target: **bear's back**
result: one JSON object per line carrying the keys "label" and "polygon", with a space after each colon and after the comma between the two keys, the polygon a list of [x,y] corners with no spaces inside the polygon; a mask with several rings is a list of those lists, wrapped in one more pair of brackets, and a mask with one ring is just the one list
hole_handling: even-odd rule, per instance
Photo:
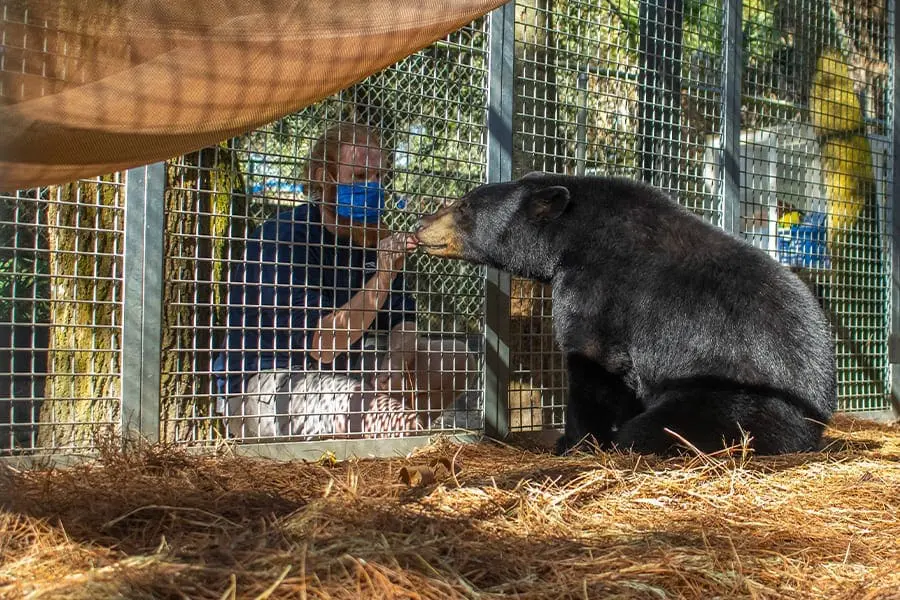
{"label": "bear's back", "polygon": [[[558,223],[558,239],[568,247],[561,267],[563,278],[590,278],[606,285],[605,293],[618,297],[610,304],[637,322],[631,326],[643,329],[648,337],[673,338],[696,345],[709,344],[708,360],[712,363],[730,362],[737,371],[745,368],[764,379],[792,387],[798,384],[804,396],[818,398],[817,404],[830,403],[833,396],[833,351],[828,322],[814,294],[799,278],[765,252],[697,216],[657,189],[628,179],[597,177],[560,177],[555,184],[567,186],[572,196],[572,211]],[[653,346],[664,342],[646,340],[642,342]],[[729,340],[725,347],[718,340]]]}

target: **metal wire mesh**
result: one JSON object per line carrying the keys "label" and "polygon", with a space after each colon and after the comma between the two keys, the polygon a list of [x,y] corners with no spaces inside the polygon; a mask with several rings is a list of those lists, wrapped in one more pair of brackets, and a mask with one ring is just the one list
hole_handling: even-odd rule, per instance
{"label": "metal wire mesh", "polygon": [[31,190],[0,196],[0,376],[0,453],[15,453],[25,450],[55,451],[92,448],[102,436],[109,436],[118,420],[120,394],[123,222],[122,186],[116,176],[66,185],[46,190]]}
{"label": "metal wire mesh", "polygon": [[[444,200],[455,198],[484,179],[485,158],[486,50],[485,24],[480,21],[323,102],[242,137],[170,163],[167,202],[166,316],[164,320],[163,362],[164,436],[182,441],[212,440],[223,434],[221,415],[225,396],[220,388],[222,375],[214,364],[229,334],[254,328],[229,319],[229,311],[245,300],[234,297],[236,267],[247,268],[246,246],[253,245],[264,223],[282,223],[293,228],[309,227],[295,216],[297,207],[315,203],[306,170],[310,149],[323,130],[339,123],[362,123],[379,132],[389,166],[383,181],[389,190],[383,224],[392,231],[409,231],[421,215],[435,211]],[[410,384],[410,400],[399,413],[400,423],[410,414],[427,430],[461,427],[480,428],[480,344],[483,328],[483,280],[480,267],[417,255],[410,257],[403,272],[407,292],[415,299],[417,332],[431,344],[423,353],[436,361],[455,344],[467,347],[470,361],[463,365],[447,362],[445,369],[458,371],[456,401],[443,411],[417,404],[423,384]],[[364,341],[362,363],[333,369],[307,365],[303,372],[322,375],[312,390],[305,390],[306,403],[288,401],[276,409],[274,430],[247,416],[264,396],[247,394],[242,421],[231,434],[248,442],[277,438],[315,439],[313,422],[357,416],[360,408],[339,408],[346,381],[327,378],[337,374],[365,383],[369,370],[383,358],[385,338],[380,334]],[[349,239],[323,240],[317,243],[323,253],[350,250]],[[323,282],[323,295],[346,299],[348,290]],[[390,425],[377,432],[386,435],[411,433]],[[240,376],[250,383],[250,368]],[[369,264],[361,281],[371,274]],[[295,291],[304,285],[295,281]]]}
{"label": "metal wire mesh", "polygon": [[[830,316],[835,331],[841,408],[848,411],[889,409],[887,349],[888,311],[887,165],[891,164],[888,76],[891,44],[884,6],[854,10],[852,3],[743,2],[743,59],[741,121],[726,126],[740,129],[742,187],[739,232],[810,282]],[[724,226],[722,199],[723,136],[728,116],[723,111],[725,85],[737,75],[726,71],[724,60],[724,3],[663,3],[519,2],[517,26],[517,89],[515,177],[533,169],[572,174],[615,174],[643,179],[670,192],[679,202],[713,222]],[[513,282],[511,408],[514,412],[520,388],[536,389],[552,426],[561,424],[566,382],[562,362],[551,341],[550,291],[532,282]],[[830,50],[838,57],[824,68],[843,71],[823,78],[816,60]],[[819,103],[811,94],[816,75],[828,81],[821,86]],[[856,219],[843,218],[848,209],[859,205]],[[851,91],[834,103],[827,100],[845,88]]]}
{"label": "metal wire mesh", "polygon": [[891,160],[888,76],[890,62],[886,7],[845,2],[804,1],[782,6],[771,2],[745,5],[744,21],[753,25],[746,49],[742,136],[743,204],[742,231],[808,282],[820,300],[832,324],[836,345],[840,407],[846,411],[889,409],[887,359],[889,267],[887,166]]}
{"label": "metal wire mesh", "polygon": [[[667,3],[670,9],[654,11],[639,3],[566,2],[562,3],[521,2],[518,13],[516,58],[518,75],[514,177],[534,169],[567,174],[601,174],[641,178],[675,195],[682,203],[714,222],[721,222],[720,193],[708,185],[703,167],[718,164],[718,155],[704,155],[711,141],[721,134],[722,104],[722,4],[718,2],[693,4]],[[562,426],[566,380],[563,360],[553,343],[550,292],[545,286],[521,281],[513,284],[511,340],[511,423],[520,424],[517,405],[524,397],[543,406],[544,426]]]}
{"label": "metal wire mesh", "polygon": [[[727,61],[729,2],[598,2],[521,0],[517,2],[514,42],[509,48],[515,71],[511,154],[514,178],[534,169],[571,174],[612,174],[643,179],[666,190],[692,211],[762,247],[809,283],[831,319],[837,348],[841,409],[873,412],[889,408],[890,220],[892,146],[893,7],[812,0],[743,2],[740,80]],[[365,123],[379,131],[387,155],[385,227],[407,232],[420,217],[486,180],[488,95],[504,91],[489,89],[489,20],[484,18],[325,101],[250,133],[167,163],[160,406],[163,439],[205,444],[227,436],[223,375],[253,374],[216,365],[230,331],[263,333],[261,324],[237,324],[229,317],[233,305],[254,308],[240,297],[235,273],[251,264],[264,267],[269,259],[247,256],[265,222],[307,227],[295,214],[311,197],[305,162],[314,141],[327,126],[342,122]],[[116,177],[0,196],[0,452],[91,446],[99,430],[117,424],[121,387],[123,185]],[[454,428],[480,428],[483,424],[485,312],[485,273],[481,267],[414,254],[403,267],[404,285],[415,302],[415,323],[423,338],[438,343],[423,354],[440,358],[455,341],[467,348],[471,362],[446,368],[465,380],[453,402],[443,407],[417,405],[418,384],[405,382],[408,401],[399,407],[372,404],[367,412],[399,417],[377,431],[358,427],[358,435],[402,435]],[[567,376],[552,333],[552,297],[547,286],[514,278],[510,293],[508,404],[512,432],[563,426]],[[319,379],[306,391],[312,411],[273,398],[272,423],[304,424],[323,417],[332,422],[366,413],[360,406],[338,407],[333,399],[348,390]],[[737,220],[731,221],[722,177],[727,135],[739,131],[741,184]],[[334,437],[340,426],[312,435],[302,427],[265,430],[243,413],[230,435],[246,441]],[[384,335],[364,340],[360,363],[326,371],[362,381],[385,355]],[[728,90],[740,90],[740,123],[726,110]],[[336,253],[346,242],[319,243]],[[323,286],[335,294],[349,291],[334,283]],[[6,36],[4,48],[18,43]]]}

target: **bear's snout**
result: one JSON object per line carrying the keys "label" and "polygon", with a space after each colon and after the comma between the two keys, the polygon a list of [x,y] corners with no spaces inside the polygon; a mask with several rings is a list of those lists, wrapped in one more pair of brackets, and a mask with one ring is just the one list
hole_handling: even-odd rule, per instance
{"label": "bear's snout", "polygon": [[417,222],[416,227],[417,232],[429,226],[435,219],[438,213],[433,213],[435,214],[422,216]]}
{"label": "bear's snout", "polygon": [[418,226],[413,235],[417,241],[417,246],[430,255],[452,258],[459,258],[461,246],[459,233],[453,211],[443,207],[435,213],[424,216],[418,221]]}

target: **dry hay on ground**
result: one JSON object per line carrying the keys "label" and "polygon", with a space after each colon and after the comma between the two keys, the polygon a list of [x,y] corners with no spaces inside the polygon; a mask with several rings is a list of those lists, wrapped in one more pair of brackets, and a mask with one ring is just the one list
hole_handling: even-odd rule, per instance
{"label": "dry hay on ground", "polygon": [[669,460],[607,453],[559,458],[490,442],[460,446],[444,441],[405,458],[329,463],[276,462],[236,457],[197,457],[175,449],[156,447],[128,453],[106,452],[99,462],[49,471],[0,470],[3,511],[0,515],[0,597],[80,599],[379,598],[768,598],[853,599],[900,598],[900,428],[839,418],[829,432],[832,444],[821,453],[768,458],[686,456]]}

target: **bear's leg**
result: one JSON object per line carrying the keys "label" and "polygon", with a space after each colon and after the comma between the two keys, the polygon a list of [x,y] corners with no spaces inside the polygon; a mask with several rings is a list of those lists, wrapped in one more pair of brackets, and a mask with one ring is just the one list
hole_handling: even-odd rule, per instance
{"label": "bear's leg", "polygon": [[600,447],[607,446],[612,442],[614,426],[640,412],[639,402],[632,391],[627,387],[622,377],[609,372],[596,362],[576,353],[571,353],[566,356],[569,387],[566,414],[565,434],[557,441],[557,452],[561,455],[578,444],[588,435],[593,436]]}
{"label": "bear's leg", "polygon": [[669,391],[659,396],[649,409],[626,423],[616,433],[614,441],[619,448],[644,453],[666,454],[674,451],[682,443],[664,429],[674,431],[703,452],[713,452],[741,442],[743,432],[753,439],[750,444],[756,454],[776,454],[814,450],[819,444],[824,425],[805,417],[802,411],[791,403],[776,397],[741,391],[684,390],[675,392]]}

